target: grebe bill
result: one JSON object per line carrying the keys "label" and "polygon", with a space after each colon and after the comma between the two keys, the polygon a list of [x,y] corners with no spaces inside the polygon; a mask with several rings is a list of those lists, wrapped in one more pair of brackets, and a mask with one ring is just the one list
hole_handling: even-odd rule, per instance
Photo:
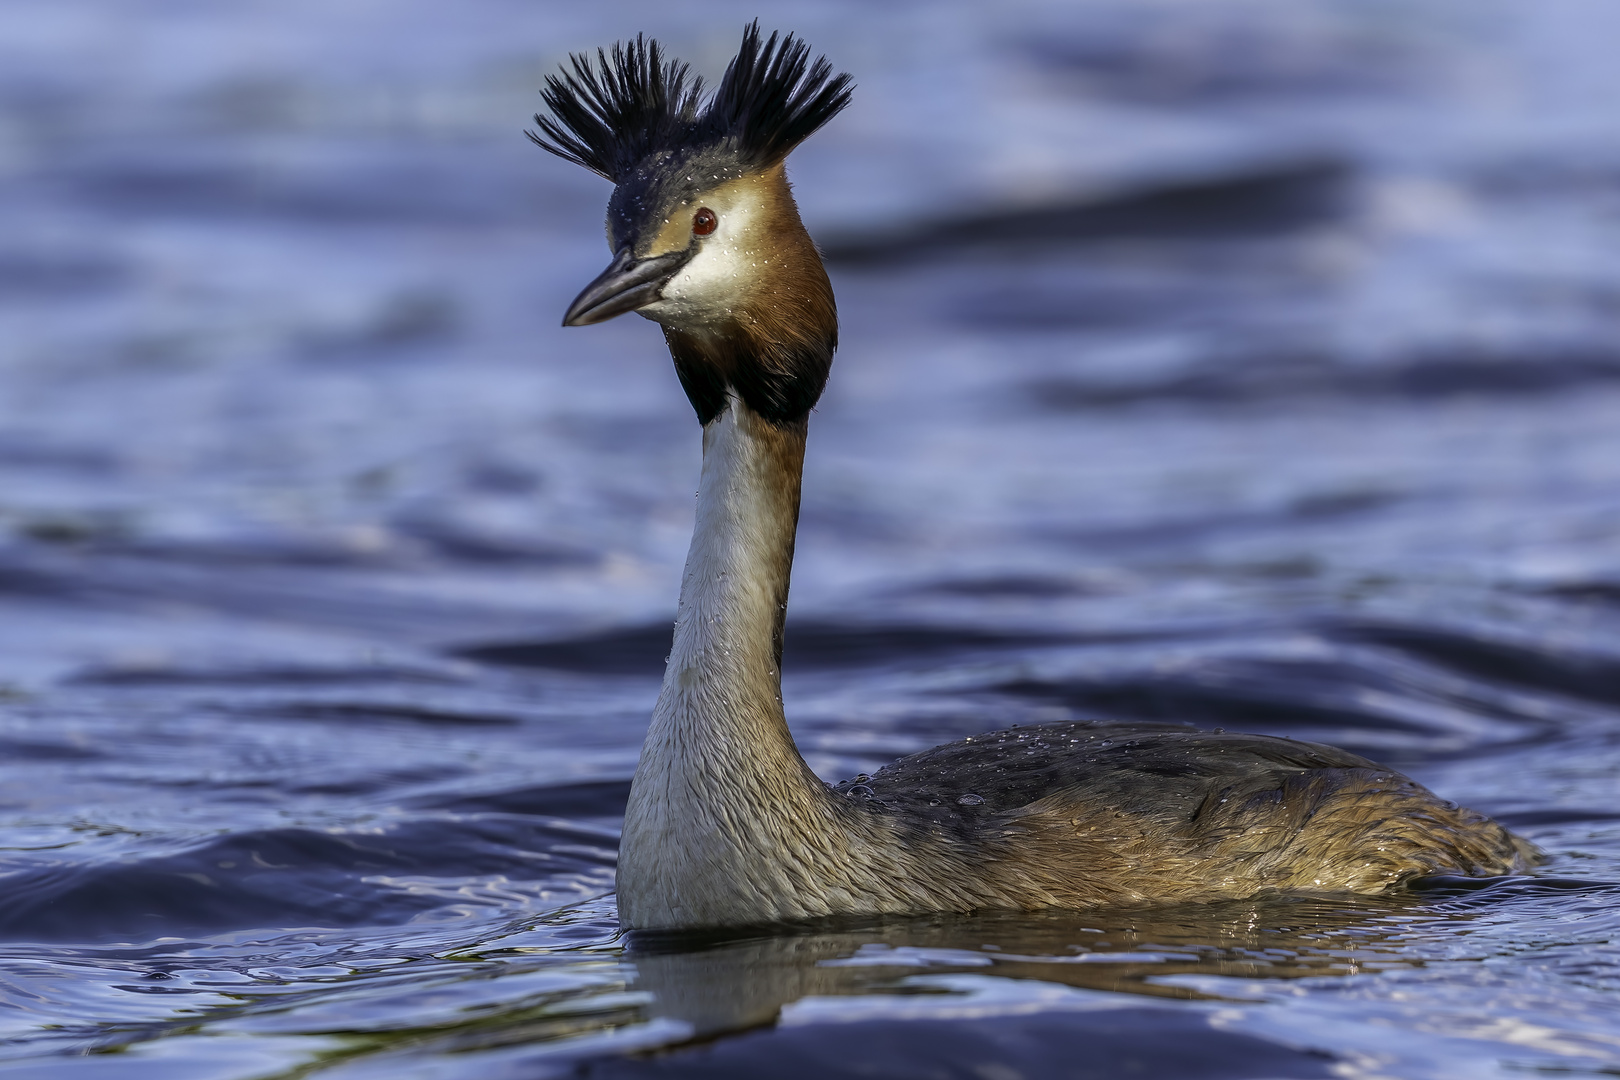
{"label": "grebe bill", "polygon": [[626,929],[681,929],[769,923],[840,914],[891,914],[1184,902],[1292,891],[1375,893],[1432,874],[1495,875],[1526,869],[1536,851],[1484,816],[1443,801],[1407,777],[1342,750],[1275,737],[1201,732],[1169,724],[1064,723],[993,732],[916,754],[832,789],[813,774],[797,750],[783,714],[780,662],[808,417],[824,386],[837,340],[836,309],[827,275],[798,214],[782,164],[790,151],[848,104],[850,82],[791,36],[761,41],[756,21],[712,96],[641,37],[548,79],[536,143],[613,181],[606,228],[614,262],[569,306],[564,325],[588,325],[633,310],[662,324],[677,373],[703,426],[703,460],[694,535],[684,571],[671,655],[627,804],[617,880],[620,919]]}

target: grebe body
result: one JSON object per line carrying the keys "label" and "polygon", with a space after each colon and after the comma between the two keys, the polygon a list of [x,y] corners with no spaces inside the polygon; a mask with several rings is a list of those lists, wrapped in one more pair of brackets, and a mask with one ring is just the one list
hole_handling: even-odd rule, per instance
{"label": "grebe body", "polygon": [[842,914],[893,914],[1220,900],[1287,891],[1375,893],[1433,874],[1497,875],[1527,868],[1535,850],[1486,817],[1443,801],[1404,775],[1333,747],[1265,736],[1201,732],[1172,725],[1063,723],[992,732],[913,755],[832,788],[813,775],[795,746],[782,709],[780,662],[809,413],[824,388],[838,336],[832,287],[793,202],[783,164],[788,153],[848,103],[849,81],[790,37],[762,42],[754,24],[712,97],[641,38],[549,80],[536,143],[615,182],[606,224],[614,261],[569,307],[564,325],[585,325],[634,311],[661,324],[681,383],[704,428],[697,515],[664,682],[631,789],[620,853],[616,896],[625,928],[668,930],[758,924]]}

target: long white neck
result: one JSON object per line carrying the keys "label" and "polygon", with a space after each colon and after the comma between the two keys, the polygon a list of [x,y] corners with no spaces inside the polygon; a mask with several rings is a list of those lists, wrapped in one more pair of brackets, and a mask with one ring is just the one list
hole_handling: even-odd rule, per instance
{"label": "long white neck", "polygon": [[700,738],[681,744],[689,750],[716,737],[743,736],[758,748],[798,757],[784,718],[780,690],[780,651],[797,524],[805,436],[804,425],[783,429],[764,421],[734,397],[727,409],[704,429],[704,451],[694,534],[684,570],[673,643],[658,709],[654,713],[654,732],[670,726]]}
{"label": "long white neck", "polygon": [[768,423],[735,397],[706,428],[696,528],[685,568],[672,652],[631,791],[620,849],[617,889],[621,924],[627,929],[684,929],[798,920],[833,914],[964,910],[1006,900],[985,887],[982,860],[924,820],[911,821],[834,793],[813,774],[797,751],[784,718],[780,674],[781,640],[797,520],[806,425]]}
{"label": "long white neck", "polygon": [[[779,864],[808,856],[805,836],[836,827],[830,796],[797,752],[785,720],[780,690],[781,637],[797,523],[805,425],[772,425],[734,397],[723,412],[706,426],[695,530],[683,577],[673,643],[660,696],[633,784],[621,847],[618,887],[621,921],[628,927],[647,928],[749,921],[741,907],[768,908],[760,918],[794,917],[795,911],[781,909],[780,894],[794,894],[792,867]],[[821,848],[820,837],[808,837],[810,848]]]}

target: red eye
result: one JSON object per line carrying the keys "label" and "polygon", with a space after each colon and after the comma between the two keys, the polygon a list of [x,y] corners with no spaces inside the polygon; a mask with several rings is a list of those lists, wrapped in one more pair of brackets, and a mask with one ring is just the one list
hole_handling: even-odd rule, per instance
{"label": "red eye", "polygon": [[714,232],[718,224],[718,218],[711,209],[701,207],[696,213],[693,220],[692,230],[695,235],[705,236]]}

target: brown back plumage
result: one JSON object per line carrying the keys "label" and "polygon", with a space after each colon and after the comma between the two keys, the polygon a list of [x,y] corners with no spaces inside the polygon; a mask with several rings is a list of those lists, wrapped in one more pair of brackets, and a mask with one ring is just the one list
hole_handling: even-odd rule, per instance
{"label": "brown back plumage", "polygon": [[938,842],[980,852],[992,868],[993,889],[1064,906],[1184,902],[1285,891],[1376,893],[1431,874],[1490,875],[1523,871],[1536,861],[1536,850],[1480,814],[1442,800],[1406,776],[1343,750],[1275,737],[1203,732],[1176,725],[1061,723],[987,733],[901,759],[873,776],[839,785],[838,791],[895,816]]}

